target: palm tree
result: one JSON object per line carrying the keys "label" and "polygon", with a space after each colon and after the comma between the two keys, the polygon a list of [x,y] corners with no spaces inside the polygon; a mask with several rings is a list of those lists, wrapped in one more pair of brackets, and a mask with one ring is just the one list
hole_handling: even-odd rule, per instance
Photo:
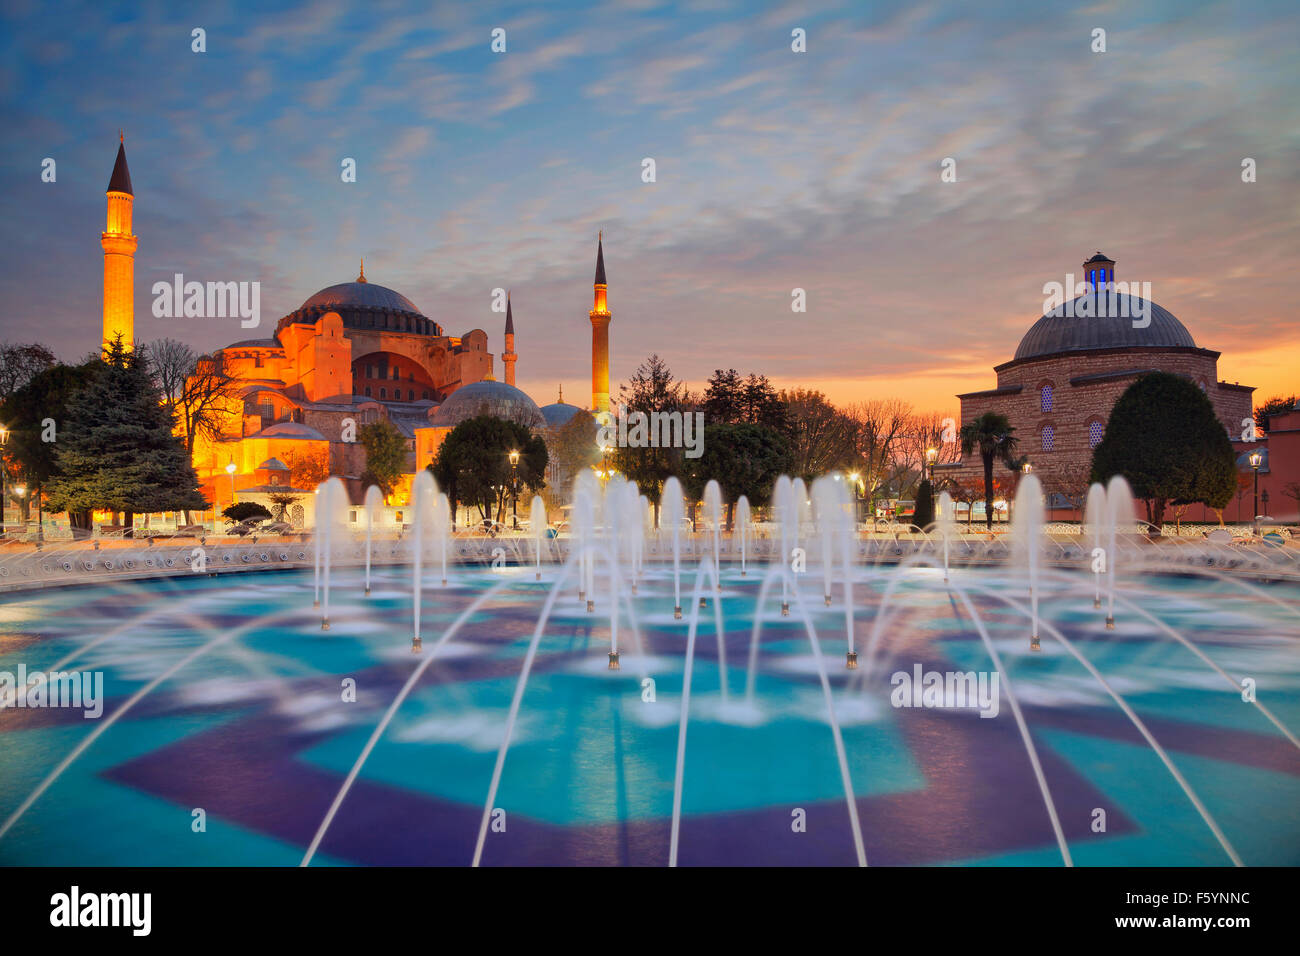
{"label": "palm tree", "polygon": [[1014,470],[1016,464],[1015,453],[1019,442],[1012,434],[1015,430],[1005,415],[992,412],[986,412],[963,426],[960,431],[962,455],[968,455],[978,448],[983,465],[986,514],[986,525],[991,531],[993,504],[993,468],[995,457]]}

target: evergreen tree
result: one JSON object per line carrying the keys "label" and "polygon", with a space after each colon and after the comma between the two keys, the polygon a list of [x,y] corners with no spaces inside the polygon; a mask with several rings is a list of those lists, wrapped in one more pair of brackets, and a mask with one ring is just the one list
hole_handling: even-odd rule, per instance
{"label": "evergreen tree", "polygon": [[1208,397],[1192,381],[1173,373],[1155,372],[1140,376],[1119,398],[1111,412],[1102,441],[1093,450],[1091,481],[1105,483],[1117,473],[1127,480],[1136,498],[1145,500],[1148,523],[1161,528],[1168,504],[1202,503],[1214,509],[1225,507],[1236,488],[1236,464],[1231,442]]}
{"label": "evergreen tree", "polygon": [[746,379],[743,386],[741,403],[742,411],[741,421],[779,431],[784,431],[787,426],[787,409],[779,394],[766,377],[751,373]]}
{"label": "evergreen tree", "polygon": [[922,480],[917,491],[914,509],[913,524],[923,530],[935,521],[933,490],[931,482],[928,478]]}
{"label": "evergreen tree", "polygon": [[[620,386],[620,401],[629,412],[660,413],[685,412],[687,403],[684,384],[675,379],[666,362],[653,353],[635,372],[629,383]],[[658,508],[663,484],[669,477],[683,474],[683,449],[659,447],[616,447],[611,450],[610,464],[629,480],[634,481],[653,506],[656,527],[658,523]]]}
{"label": "evergreen tree", "polygon": [[725,424],[743,420],[744,382],[735,369],[724,370],[717,368],[707,383],[703,398],[701,409],[705,414],[707,424]]}
{"label": "evergreen tree", "polygon": [[174,422],[152,377],[145,353],[126,350],[119,338],[106,349],[104,357],[85,386],[69,401],[66,426],[58,433],[56,463],[59,472],[48,488],[51,510],[68,511],[75,529],[89,531],[92,510],[101,509],[124,512],[126,526],[132,526],[134,514],[207,508],[182,440],[173,433]]}

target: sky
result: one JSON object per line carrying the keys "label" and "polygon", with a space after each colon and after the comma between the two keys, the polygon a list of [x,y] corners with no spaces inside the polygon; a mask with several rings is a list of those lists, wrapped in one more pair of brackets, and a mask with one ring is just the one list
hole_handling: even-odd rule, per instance
{"label": "sky", "polygon": [[[519,385],[539,402],[590,403],[590,292],[598,231],[604,230],[614,388],[653,352],[696,388],[718,367],[765,374],[778,386],[820,388],[835,402],[901,397],[923,410],[956,412],[956,393],[994,387],[994,373],[1044,308],[1044,282],[1060,282],[1098,249],[1115,259],[1118,280],[1151,282],[1152,298],[1184,321],[1198,345],[1221,351],[1220,378],[1258,386],[1256,398],[1300,391],[1300,4],[1284,2],[802,3],[624,0],[577,4],[270,2],[75,4],[5,0],[0,6],[0,199],[8,268],[0,271],[0,340],[44,342],[69,361],[96,348],[101,331],[103,199],[122,129],[135,193],[137,339],[178,338],[203,351],[264,334],[318,289],[355,278],[363,257],[367,279],[401,292],[453,336],[482,327],[499,356],[504,316],[492,311],[494,288],[512,290]],[[241,329],[237,318],[154,318],[151,285],[180,272],[189,280],[261,282],[261,331]],[[356,183],[341,181],[343,159],[356,160]],[[806,312],[791,311],[793,288],[806,290]],[[194,28],[206,31],[206,53],[192,52]],[[941,181],[943,159],[955,160],[956,182]],[[43,159],[56,160],[56,181],[42,182]],[[1256,182],[1242,182],[1243,159],[1255,160]],[[505,29],[505,53],[491,51],[495,28]],[[805,31],[807,52],[792,51],[793,30]],[[1093,52],[1094,29],[1105,29],[1106,52]],[[643,182],[643,159],[655,160],[655,182]]]}

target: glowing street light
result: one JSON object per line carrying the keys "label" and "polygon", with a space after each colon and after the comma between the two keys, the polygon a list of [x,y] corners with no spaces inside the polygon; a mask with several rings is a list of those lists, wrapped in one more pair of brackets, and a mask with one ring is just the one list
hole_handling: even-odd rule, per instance
{"label": "glowing street light", "polygon": [[937,458],[938,450],[934,446],[926,449],[925,455],[928,469],[928,477],[933,482],[933,470]]}
{"label": "glowing street light", "polygon": [[227,473],[230,477],[232,494],[232,506],[236,501],[235,480],[236,466],[232,460],[228,464],[225,469]]}
{"label": "glowing street light", "polygon": [[1258,533],[1259,498],[1258,487],[1258,472],[1263,460],[1262,452],[1256,451],[1251,453],[1248,459],[1251,465],[1253,471],[1254,499],[1253,517],[1252,521],[1254,532]]}
{"label": "glowing street light", "polygon": [[602,482],[602,488],[606,485],[612,474],[608,460],[611,449],[611,444],[607,441],[601,443],[602,467],[597,472],[598,477],[600,477]]}
{"label": "glowing street light", "polygon": [[511,475],[512,507],[512,522],[513,530],[518,531],[517,510],[518,492],[517,469],[520,454],[518,450],[511,450],[508,455],[512,470]]}

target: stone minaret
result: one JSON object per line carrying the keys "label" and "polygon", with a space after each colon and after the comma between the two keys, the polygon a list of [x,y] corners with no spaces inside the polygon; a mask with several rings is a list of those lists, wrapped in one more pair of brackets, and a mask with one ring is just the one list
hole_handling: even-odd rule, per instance
{"label": "stone minaret", "polygon": [[514,348],[515,334],[509,292],[508,295],[505,329],[505,349],[501,356],[505,372],[505,383],[511,386],[515,386],[515,364],[518,358]]}
{"label": "stone minaret", "polygon": [[598,252],[594,284],[594,306],[589,315],[593,330],[592,337],[592,412],[610,412],[609,362],[609,338],[608,331],[612,316],[607,305],[607,285],[603,257],[603,231],[598,237]]}
{"label": "stone minaret", "polygon": [[104,254],[103,344],[107,346],[120,334],[126,347],[131,348],[134,340],[133,319],[133,278],[134,256],[139,238],[132,234],[133,192],[124,149],[124,137],[120,137],[119,149],[107,191],[106,231],[100,235]]}

